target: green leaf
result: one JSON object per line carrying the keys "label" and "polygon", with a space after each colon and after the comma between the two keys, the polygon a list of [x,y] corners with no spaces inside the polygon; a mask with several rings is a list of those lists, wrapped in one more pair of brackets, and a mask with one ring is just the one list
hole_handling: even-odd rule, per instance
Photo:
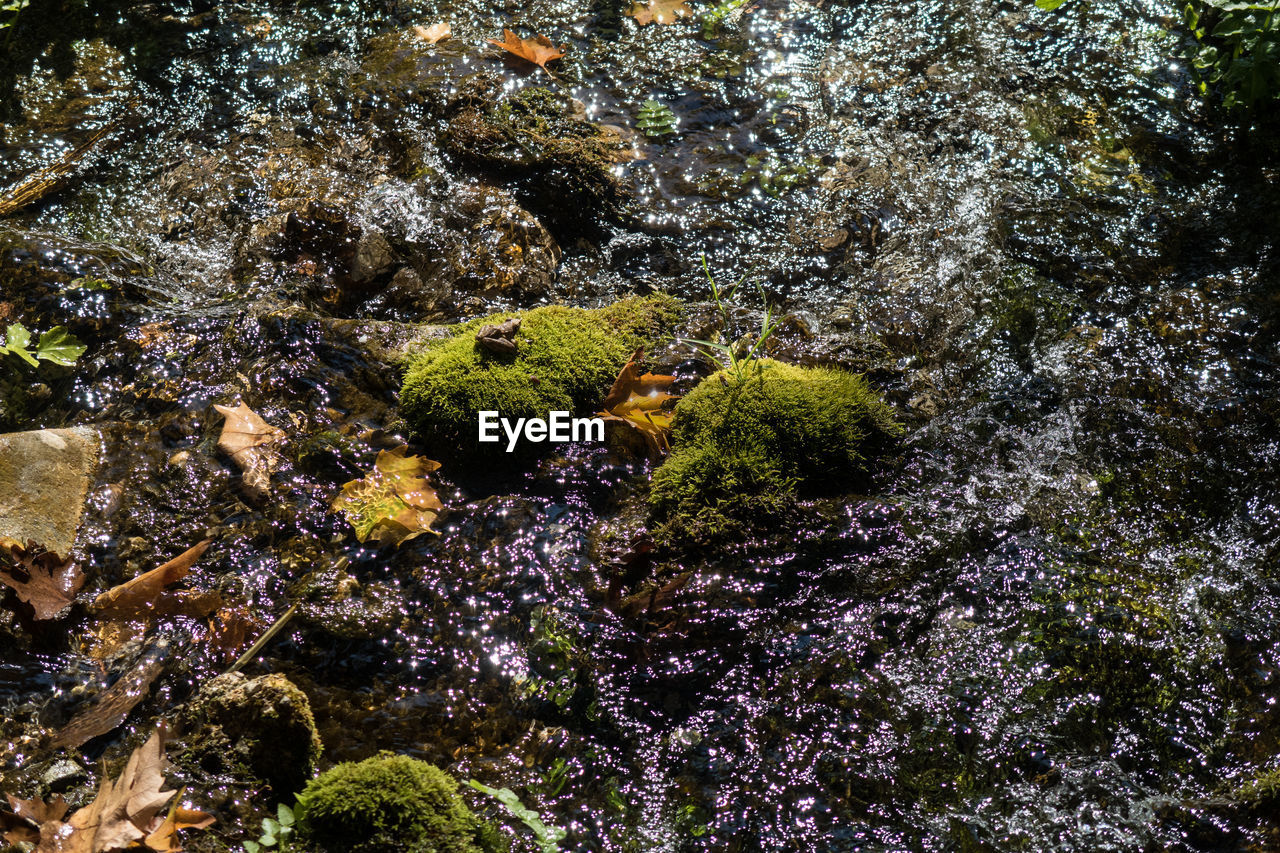
{"label": "green leaf", "polygon": [[653,99],[647,99],[641,106],[636,125],[647,137],[654,138],[675,132],[676,119],[671,109],[665,105]]}
{"label": "green leaf", "polygon": [[277,819],[281,827],[292,828],[295,822],[295,816],[293,810],[288,806],[283,803],[279,803],[277,810]]}
{"label": "green leaf", "polygon": [[16,354],[33,366],[37,366],[37,361],[27,348],[31,338],[30,332],[20,323],[9,324],[6,334],[5,344],[7,351]]}
{"label": "green leaf", "polygon": [[245,840],[243,844],[246,853],[260,853],[261,847],[257,842]]}
{"label": "green leaf", "polygon": [[544,853],[559,853],[558,843],[567,836],[567,831],[560,827],[548,826],[542,822],[538,813],[524,806],[517,795],[509,788],[495,789],[472,779],[467,781],[468,785],[496,799],[505,806],[510,813],[522,821],[534,834],[536,840]]}
{"label": "green leaf", "polygon": [[65,366],[71,366],[86,350],[86,346],[62,326],[57,326],[41,334],[36,351],[36,356],[41,359]]}
{"label": "green leaf", "polygon": [[1065,0],[1035,0],[1035,5],[1040,9],[1044,11],[1052,11],[1062,6]]}

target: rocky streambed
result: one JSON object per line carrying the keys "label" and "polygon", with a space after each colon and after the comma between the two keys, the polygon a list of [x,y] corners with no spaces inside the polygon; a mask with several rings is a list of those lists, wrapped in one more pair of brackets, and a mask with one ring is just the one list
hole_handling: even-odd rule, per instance
{"label": "rocky streambed", "polygon": [[[573,850],[1265,850],[1277,842],[1280,510],[1273,133],[1216,112],[1190,81],[1175,9],[1120,0],[1043,11],[1018,3],[691,2],[690,15],[644,26],[617,3],[89,4],[35,0],[0,37],[0,184],[14,184],[106,128],[57,191],[0,219],[0,327],[67,331],[86,348],[67,364],[0,357],[0,536],[38,540],[84,575],[62,605],[37,610],[11,590],[0,613],[0,792],[87,806],[163,722],[169,730],[169,787],[217,822],[181,833],[187,850],[244,850],[319,771],[392,752],[514,794]],[[895,426],[856,453],[776,472],[769,482],[660,474],[664,448],[612,426],[608,441],[475,453],[434,398],[402,406],[411,360],[518,316],[522,332],[492,332],[480,360],[533,357],[538,308],[612,310],[632,297],[673,300],[670,322],[645,340],[644,369],[674,379],[663,393],[690,396],[727,356],[677,339],[713,340],[744,356],[768,318],[778,324],[756,355],[787,365],[860,374]],[[334,499],[399,453],[442,462],[410,505],[435,533],[365,542]],[[534,831],[484,792],[460,789],[468,810],[497,833],[477,841],[537,850]],[[600,323],[612,362],[574,379],[571,407],[593,415],[626,357],[620,327]],[[565,55],[543,71],[486,43],[507,28],[548,36]],[[101,596],[209,541],[175,582],[130,601]],[[671,494],[743,501],[728,525],[662,513]],[[758,423],[808,423],[818,416],[766,395],[737,398]],[[224,442],[229,412],[242,404],[263,420],[237,450]],[[676,419],[672,458],[718,433]],[[515,378],[539,396],[563,377],[543,366]],[[723,285],[749,277],[721,312],[707,276]],[[713,384],[696,393],[710,412],[726,410]],[[434,43],[417,30],[442,21],[453,34]],[[849,436],[822,432],[822,454]]]}

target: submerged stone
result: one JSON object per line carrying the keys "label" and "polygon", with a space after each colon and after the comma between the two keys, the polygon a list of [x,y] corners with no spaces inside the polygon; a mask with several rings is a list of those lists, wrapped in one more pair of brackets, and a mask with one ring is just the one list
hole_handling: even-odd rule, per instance
{"label": "submerged stone", "polygon": [[275,799],[283,800],[302,787],[314,771],[322,749],[307,696],[283,675],[273,674],[251,679],[240,673],[228,673],[212,679],[181,712],[180,719],[187,733],[186,746],[178,758],[179,764],[196,765],[209,773],[229,773],[241,781],[270,784]]}
{"label": "submerged stone", "polygon": [[48,549],[66,555],[74,544],[83,513],[85,500],[100,451],[99,434],[88,426],[67,429],[38,430],[0,435],[0,537],[9,537],[23,543],[33,540]]}

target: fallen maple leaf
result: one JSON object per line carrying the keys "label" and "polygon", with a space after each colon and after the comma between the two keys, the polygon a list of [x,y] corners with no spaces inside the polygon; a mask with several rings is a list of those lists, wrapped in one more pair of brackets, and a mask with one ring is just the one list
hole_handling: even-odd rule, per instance
{"label": "fallen maple leaf", "polygon": [[687,5],[686,0],[653,0],[647,4],[635,3],[629,8],[628,12],[641,26],[653,23],[660,24],[669,24],[675,22],[678,18],[693,15],[693,9]]}
{"label": "fallen maple leaf", "polygon": [[425,532],[436,533],[430,526],[443,506],[424,475],[439,468],[441,463],[418,456],[406,456],[407,446],[403,445],[393,450],[379,452],[374,468],[366,477],[346,483],[332,503],[333,510],[343,513],[354,528],[360,543],[372,539],[399,544]]}
{"label": "fallen maple leaf", "polygon": [[674,377],[640,372],[639,361],[644,351],[638,348],[620,373],[605,399],[600,417],[607,421],[622,421],[640,432],[652,456],[656,458],[670,449],[668,440],[673,414],[663,406],[679,398],[664,391],[674,382]]}
{"label": "fallen maple leaf", "polygon": [[16,829],[6,833],[6,840],[21,835],[23,840],[38,841],[35,853],[114,853],[125,849],[148,850],[158,853],[176,853],[180,850],[172,834],[179,828],[204,828],[215,820],[205,813],[173,807],[163,819],[160,812],[176,791],[163,791],[166,760],[164,754],[165,729],[162,725],[148,741],[132,753],[124,770],[116,780],[104,779],[94,800],[63,821],[67,806],[61,798],[48,805],[8,798],[15,817],[26,823],[25,834]]}
{"label": "fallen maple leaf", "polygon": [[544,36],[538,34],[532,39],[523,39],[517,36],[513,31],[504,28],[504,41],[489,39],[489,43],[499,46],[512,54],[528,61],[546,70],[546,63],[564,57],[564,52],[556,48],[552,42]]}
{"label": "fallen maple leaf", "polygon": [[0,560],[13,563],[12,567],[0,564],[0,582],[14,589],[19,599],[32,606],[36,620],[52,620],[72,602],[87,579],[71,558],[64,559],[50,551],[42,551],[35,542],[29,542],[25,548],[11,539],[0,540]]}
{"label": "fallen maple leaf", "polygon": [[419,25],[414,25],[412,29],[415,35],[420,39],[430,44],[434,44],[451,37],[451,25],[445,22],[438,22],[426,27]]}
{"label": "fallen maple leaf", "polygon": [[235,408],[215,404],[214,409],[223,415],[226,419],[217,444],[218,449],[227,454],[242,472],[242,481],[247,489],[256,496],[264,496],[270,489],[270,474],[279,466],[279,457],[272,447],[285,439],[285,432],[269,424],[242,402]]}
{"label": "fallen maple leaf", "polygon": [[[213,605],[203,613],[195,613],[191,610],[175,606],[175,602],[164,599],[165,587],[185,577],[195,563],[210,545],[213,540],[204,540],[166,563],[100,594],[92,603],[91,609],[98,614],[112,618],[127,618],[150,613],[198,615],[208,615],[220,603],[200,598],[201,607]],[[190,596],[178,596],[177,601],[186,600]]]}

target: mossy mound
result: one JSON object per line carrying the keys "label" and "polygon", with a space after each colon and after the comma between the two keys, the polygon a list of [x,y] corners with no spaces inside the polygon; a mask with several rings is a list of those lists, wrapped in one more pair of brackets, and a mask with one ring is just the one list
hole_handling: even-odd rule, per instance
{"label": "mossy mound", "polygon": [[722,372],[706,379],[676,405],[670,456],[654,474],[649,503],[655,518],[663,523],[663,538],[710,541],[756,527],[783,511],[801,491],[846,486],[864,470],[865,457],[873,442],[901,433],[890,410],[859,376],[833,369],[799,367],[762,359],[741,383]]}
{"label": "mossy mound", "polygon": [[616,218],[628,197],[611,169],[624,145],[619,135],[590,122],[574,112],[567,98],[541,87],[529,87],[508,98],[491,103],[478,98],[462,106],[452,117],[442,139],[447,150],[465,164],[515,180],[520,202],[553,225],[580,225],[596,212]]}
{"label": "mossy mound", "polygon": [[[549,411],[585,412],[598,405],[634,350],[668,333],[678,317],[677,303],[667,296],[631,297],[597,310],[550,306],[519,313],[495,315],[460,325],[452,337],[411,356],[400,399],[402,413],[415,432],[434,448],[451,448],[466,453],[497,446],[477,443],[479,411],[498,411],[503,418],[546,418]],[[510,317],[520,317],[521,325],[514,339],[518,349],[514,356],[491,352],[475,343],[475,334],[483,324],[498,323]]]}
{"label": "mossy mound", "polygon": [[414,758],[386,753],[363,761],[339,764],[312,780],[298,797],[299,837],[306,849],[329,853],[483,853],[501,848],[491,827],[476,818],[459,795],[457,781],[436,766]]}

